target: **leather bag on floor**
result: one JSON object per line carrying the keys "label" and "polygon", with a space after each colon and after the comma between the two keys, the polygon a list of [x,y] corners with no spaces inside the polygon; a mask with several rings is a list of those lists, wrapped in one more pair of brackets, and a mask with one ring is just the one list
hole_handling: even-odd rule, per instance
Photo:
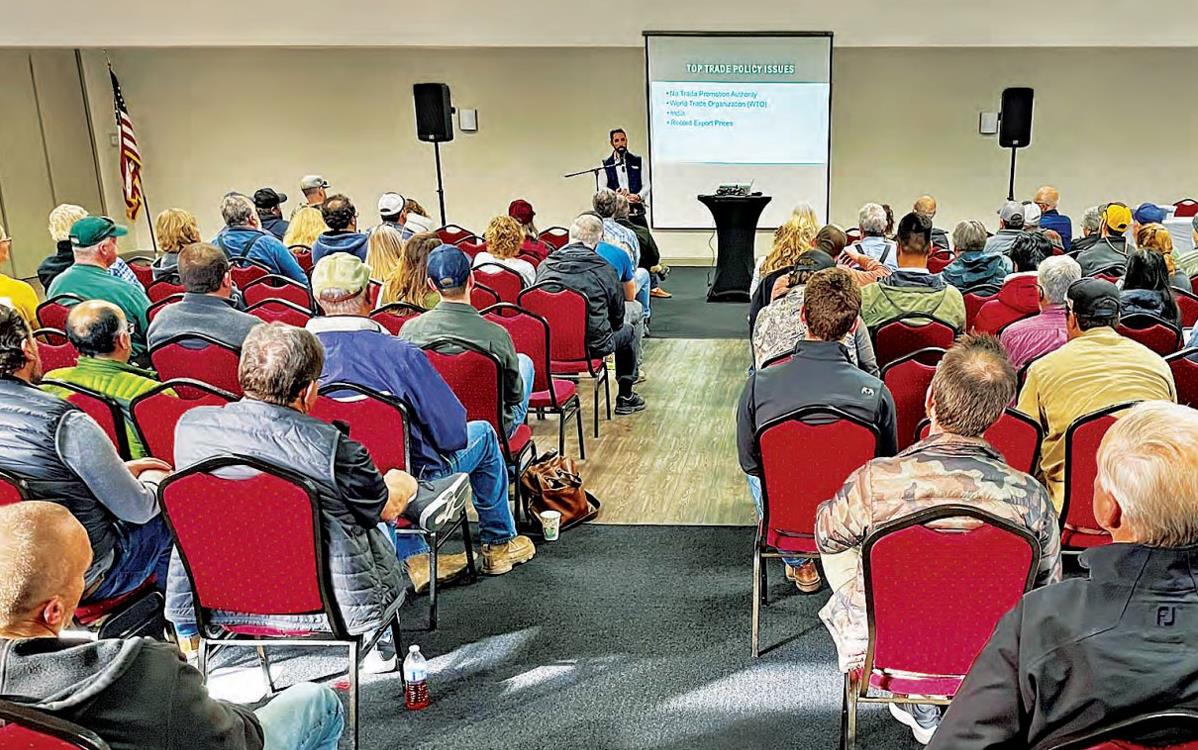
{"label": "leather bag on floor", "polygon": [[586,491],[574,459],[549,453],[533,461],[522,474],[521,480],[530,513],[534,518],[543,511],[552,510],[561,513],[561,528],[565,529],[594,517],[598,514],[601,505],[597,498]]}

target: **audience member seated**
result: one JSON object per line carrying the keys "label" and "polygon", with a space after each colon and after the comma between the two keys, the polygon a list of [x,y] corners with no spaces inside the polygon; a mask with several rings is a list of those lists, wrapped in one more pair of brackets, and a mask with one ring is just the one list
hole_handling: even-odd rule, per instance
{"label": "audience member seated", "polygon": [[157,312],[147,334],[149,347],[153,348],[173,337],[181,335],[204,335],[232,348],[240,349],[245,338],[253,327],[262,321],[258,318],[235,309],[231,301],[233,290],[229,261],[220,249],[207,243],[195,243],[185,247],[179,254],[177,272],[186,291],[180,301],[167,305]]}
{"label": "audience member seated", "polygon": [[[807,204],[800,204],[790,219],[775,230],[773,238],[773,244],[769,254],[757,260],[750,288],[750,295],[755,295],[760,284],[767,279],[778,278],[775,274],[788,273],[800,256],[811,249],[819,230],[814,214]],[[765,300],[772,299],[772,289],[766,289],[764,295]]]}
{"label": "audience member seated", "polygon": [[1168,217],[1168,212],[1160,206],[1151,202],[1143,202],[1132,213],[1132,219],[1127,236],[1130,241],[1128,245],[1134,244],[1138,246],[1137,236],[1141,228],[1150,224],[1162,224]]}
{"label": "audience member seated", "polygon": [[299,209],[292,214],[287,232],[282,240],[287,249],[296,246],[312,247],[319,236],[329,230],[318,207],[305,206]]}
{"label": "audience member seated", "polygon": [[[320,383],[351,382],[396,397],[409,407],[411,472],[420,478],[441,478],[457,472],[469,473],[474,505],[479,515],[479,533],[483,554],[482,572],[497,576],[532,558],[536,551],[529,538],[517,535],[508,500],[508,474],[495,430],[486,421],[467,421],[464,407],[421,350],[393,336],[369,318],[368,269],[350,254],[335,254],[320,262],[313,270],[313,290],[325,316],[311,319],[307,328],[318,337],[326,353]],[[401,536],[396,548],[418,593],[429,583],[428,547],[420,537]],[[461,572],[466,566],[465,554],[438,555],[438,577],[447,579]]]}
{"label": "audience member seated", "polygon": [[187,246],[201,241],[197,220],[190,212],[182,209],[168,208],[156,216],[154,230],[160,255],[154,261],[152,265],[153,281],[162,281],[178,284],[178,259],[180,251]]}
{"label": "audience member seated", "polygon": [[422,232],[414,235],[404,244],[401,262],[397,266],[385,280],[378,301],[379,306],[401,302],[427,309],[437,305],[438,295],[427,287],[427,261],[431,252],[442,244],[441,240],[435,232]]}
{"label": "audience member seated", "polygon": [[[826,406],[838,408],[876,428],[879,436],[878,455],[892,456],[896,449],[895,406],[890,392],[878,378],[852,364],[843,341],[859,324],[861,292],[844,269],[829,268],[814,273],[807,282],[801,316],[805,326],[805,337],[795,348],[792,360],[750,374],[739,403],[737,424],[739,460],[759,516],[763,513],[761,488],[762,468],[755,438],[759,427],[805,407]],[[822,586],[819,572],[812,560],[783,556],[787,577],[795,582],[800,591],[812,594]]]}
{"label": "audience member seated", "polygon": [[555,282],[582,294],[588,303],[586,342],[591,357],[602,358],[614,352],[619,393],[615,410],[618,415],[632,414],[645,408],[645,400],[633,390],[640,364],[638,360],[643,332],[643,316],[639,303],[626,300],[625,291],[612,266],[595,251],[603,235],[603,222],[590,212],[578,216],[571,225],[569,232],[570,243],[549,256],[538,268],[537,282]]}
{"label": "audience member seated", "polygon": [[403,260],[403,254],[404,240],[402,228],[394,223],[384,222],[368,232],[367,251],[365,261],[370,270],[371,278],[381,280],[389,278],[401,264]]}
{"label": "audience member seated", "polygon": [[85,600],[90,602],[119,596],[137,588],[156,575],[158,586],[163,587],[172,539],[159,513],[155,492],[157,483],[170,466],[153,458],[123,462],[105,432],[91,417],[70,403],[34,387],[43,378],[38,349],[27,324],[17,313],[0,305],[0,469],[26,481],[29,498],[49,500],[64,506],[82,523],[91,542],[93,557],[85,575]]}
{"label": "audience member seated", "polygon": [[915,201],[913,208],[914,212],[923,216],[933,225],[932,232],[932,241],[933,251],[950,249],[950,244],[948,233],[943,229],[934,226],[934,219],[937,212],[937,201],[932,195],[924,195]]}
{"label": "audience member seated", "polygon": [[898,267],[892,274],[862,289],[862,318],[871,329],[905,315],[918,314],[934,317],[962,330],[965,324],[965,308],[962,294],[938,275],[931,274],[926,267],[930,248],[931,223],[917,214],[909,213],[899,222],[897,255]]}
{"label": "audience member seated", "polygon": [[[176,428],[176,456],[181,469],[211,458],[230,455],[252,457],[298,473],[315,484],[334,597],[348,631],[356,635],[376,632],[391,620],[403,598],[404,582],[394,545],[381,524],[392,525],[401,514],[410,520],[448,518],[462,507],[463,494],[457,491],[465,477],[450,477],[444,481],[418,483],[410,474],[395,468],[381,474],[363,445],[345,435],[339,427],[308,415],[316,402],[324,354],[320,342],[308,331],[278,322],[259,326],[245,339],[238,378],[246,397],[224,406],[199,406],[184,413]],[[171,559],[166,615],[188,647],[194,645],[197,632],[188,575],[177,553]],[[321,627],[324,614],[239,615],[232,612],[216,612],[213,619],[216,624],[246,624],[278,628]],[[367,672],[389,671],[394,668],[395,655],[377,653]]]}
{"label": "audience member seated", "polygon": [[357,209],[347,196],[338,194],[328,198],[321,206],[322,217],[329,230],[318,237],[311,249],[313,264],[331,253],[349,253],[364,261],[366,260],[368,239],[367,235],[357,231]]}
{"label": "audience member seated", "polygon": [[1023,228],[1025,232],[1040,232],[1040,226],[1041,212],[1038,205],[1031,201],[1022,201],[1023,220],[1024,218]]}
{"label": "audience member seated", "polygon": [[519,257],[523,240],[523,233],[518,222],[508,215],[494,217],[489,223],[484,233],[486,249],[474,256],[473,266],[477,266],[486,263],[501,265],[519,274],[525,286],[531,286],[535,281],[536,270],[530,262]]}
{"label": "audience member seated", "polygon": [[516,199],[509,204],[508,215],[520,224],[523,236],[521,249],[521,253],[535,257],[539,262],[544,260],[553,251],[553,247],[539,239],[539,232],[534,222],[535,211],[530,203],[523,199]]}
{"label": "audience member seated", "polygon": [[1094,246],[1101,238],[1101,229],[1103,222],[1102,215],[1105,205],[1089,207],[1083,214],[1082,227],[1083,236],[1072,241],[1069,254],[1075,258],[1082,252]]}
{"label": "audience member seated", "polygon": [[[4,273],[0,273],[0,305],[5,305],[18,311],[26,321],[32,325],[36,325],[36,309],[38,305],[38,298],[32,287],[26,282],[11,277]],[[11,257],[12,238],[8,236],[3,226],[0,224],[0,268],[7,268]]]}
{"label": "audience member seated", "polygon": [[998,210],[999,220],[999,228],[997,232],[988,238],[985,247],[986,253],[1006,255],[1012,243],[1024,233],[1024,206],[1017,201],[1008,201]]}
{"label": "audience member seated", "polygon": [[1183,253],[1177,253],[1175,248],[1176,259],[1179,273],[1190,275],[1198,274],[1198,214],[1191,219],[1191,250]]}
{"label": "audience member seated", "polygon": [[[128,364],[132,351],[130,330],[125,317],[119,307],[103,300],[90,300],[78,304],[70,310],[66,323],[66,333],[70,342],[80,354],[76,366],[49,371],[44,377],[91,389],[115,400],[122,409],[131,458],[137,459],[148,455],[133,423],[129,405],[134,398],[160,385],[155,372]],[[64,398],[69,395],[69,391],[45,384],[44,389]]]}
{"label": "audience member seated", "polygon": [[0,678],[6,696],[97,733],[112,750],[137,750],[154,747],[243,750],[328,750],[335,747],[344,727],[343,707],[335,691],[328,687],[299,682],[256,710],[210,698],[203,676],[179,656],[175,646],[148,638],[91,640],[61,637],[80,601],[92,555],[85,528],[63,508],[53,503],[33,501],[0,508],[0,536],[7,541],[0,549],[0,653]]}
{"label": "audience member seated", "polygon": [[[622,287],[626,303],[626,314],[631,317],[639,311],[647,327],[648,309],[645,305],[649,302],[648,272],[635,266],[634,261],[619,247],[602,240],[595,245],[595,253],[612,266]],[[638,342],[637,359],[640,362],[640,346]]]}
{"label": "audience member seated", "polygon": [[1036,358],[1060,348],[1067,340],[1065,299],[1069,286],[1081,277],[1080,268],[1075,260],[1068,256],[1056,256],[1044,259],[1036,273],[1037,282],[1036,286],[1039,314],[1011,323],[1001,332],[1001,342],[1013,366],[1017,370]]}
{"label": "audience member seated", "polygon": [[85,208],[71,204],[61,204],[49,213],[49,233],[56,246],[56,252],[42,261],[37,270],[37,275],[43,289],[48,290],[56,276],[74,264],[74,254],[70,236],[70,231],[75,222],[89,215]]}
{"label": "audience member seated", "polygon": [[279,192],[269,187],[263,187],[255,191],[252,198],[262,229],[282,241],[286,234],[290,223],[282,217],[281,204],[287,202],[287,194]]}
{"label": "audience member seated", "polygon": [[1069,253],[1072,243],[1072,224],[1069,216],[1059,213],[1058,208],[1060,197],[1059,191],[1054,187],[1046,185],[1039,188],[1035,194],[1034,201],[1041,211],[1040,225],[1041,229],[1055,231],[1061,237],[1063,250]]}
{"label": "audience member seated", "polygon": [[817,234],[815,240],[815,247],[822,250],[837,260],[838,265],[847,269],[859,287],[867,286],[890,275],[892,271],[890,267],[874,259],[848,248],[848,238],[844,231],[835,225],[824,225]]}
{"label": "audience member seated", "polygon": [[417,212],[411,207],[420,205],[411,199],[405,199],[405,209],[407,212],[407,218],[404,224],[403,231],[406,240],[417,234],[432,232],[436,229],[436,224],[432,219],[425,215]]}
{"label": "audience member seated", "polygon": [[648,228],[633,223],[630,218],[630,204],[628,198],[624,195],[617,192],[617,202],[614,217],[616,223],[633,231],[638,239],[638,245],[633,264],[633,270],[635,290],[635,298],[640,304],[646,321],[651,317],[652,277],[648,267],[643,264],[643,257],[639,244],[639,235],[634,227],[638,227],[643,231],[647,232]]}
{"label": "audience member seated", "polygon": [[406,241],[411,235],[404,235],[404,226],[408,216],[406,205],[406,199],[401,194],[394,192],[385,192],[379,198],[377,207],[381,222],[375,229],[388,226],[400,232],[402,239]]}
{"label": "audience member seated", "polygon": [[1132,220],[1131,211],[1122,203],[1111,203],[1103,210],[1100,237],[1093,245],[1076,256],[1084,276],[1090,276],[1102,270],[1118,267],[1110,272],[1120,276],[1127,260],[1128,252],[1125,234]]}
{"label": "audience member seated", "polygon": [[1192,479],[1198,464],[1198,412],[1161,401],[1134,406],[1108,430],[1100,446],[1093,500],[1094,517],[1116,543],[1086,550],[1081,561],[1088,574],[1029,592],[1002,618],[954,699],[930,748],[950,750],[969,747],[1022,748],[1054,746],[1069,737],[1149,712],[1198,708],[1198,691],[1192,655],[1184,646],[1198,637],[1198,621],[1187,616],[1198,593],[1192,571],[1198,566],[1198,499]]}
{"label": "audience member seated", "polygon": [[642,305],[648,313],[649,307],[649,297],[658,298],[671,298],[672,294],[660,287],[661,282],[670,270],[661,264],[660,250],[643,216],[637,221],[633,221],[631,214],[631,205],[627,196],[619,193],[619,198],[614,218],[618,224],[633,231],[639,241],[638,268],[645,273],[648,280],[647,296],[642,299]]}
{"label": "audience member seated", "polygon": [[1169,274],[1164,256],[1150,250],[1137,249],[1130,252],[1127,263],[1120,296],[1120,310],[1123,317],[1136,314],[1150,314],[1181,327],[1181,316],[1169,283]]}
{"label": "audience member seated", "polygon": [[1009,259],[1014,272],[1005,278],[997,295],[982,304],[972,324],[974,332],[997,334],[1004,325],[1039,311],[1038,275],[1037,270],[1043,259],[1051,254],[1051,245],[1046,236],[1038,232],[1025,232],[1013,242],[1009,250]]}
{"label": "audience member seated", "polygon": [[1193,291],[1191,282],[1185,271],[1179,265],[1171,235],[1168,229],[1160,223],[1151,223],[1140,226],[1135,234],[1136,246],[1141,249],[1153,252],[1163,257],[1167,267],[1169,285],[1173,288],[1189,292]]}
{"label": "audience member seated", "polygon": [[[892,219],[888,219],[886,208],[882,205],[875,203],[865,203],[859,211],[858,224],[863,237],[860,241],[852,244],[848,249],[855,253],[862,255],[879,262],[893,271],[899,267],[898,258],[898,249],[893,241],[887,238],[887,230]],[[929,238],[931,224],[929,220]]]}
{"label": "audience member seated", "polygon": [[941,273],[942,279],[962,291],[981,285],[999,285],[1012,271],[1012,264],[1010,258],[1003,254],[986,250],[988,235],[984,225],[980,222],[971,220],[958,223],[953,232],[953,245],[957,256]]}
{"label": "audience member seated", "polygon": [[594,212],[602,219],[603,229],[602,241],[609,243],[618,247],[628,254],[635,268],[639,263],[640,247],[635,232],[619,224],[615,218],[620,196],[614,190],[603,188],[594,194],[592,202]]}
{"label": "audience member seated", "polygon": [[[800,256],[789,275],[774,285],[775,290],[782,289],[783,294],[761,310],[753,327],[752,340],[755,368],[760,369],[768,361],[776,357],[793,352],[797,344],[807,338],[807,326],[803,316],[806,285],[813,275],[822,270],[837,267],[828,253],[813,249]],[[845,348],[850,362],[874,377],[880,375],[868,330],[859,317],[852,328],[839,341]]]}
{"label": "audience member seated", "polygon": [[57,276],[47,291],[48,299],[63,294],[73,294],[85,299],[103,299],[120,307],[132,327],[133,354],[135,358],[143,358],[146,352],[147,311],[150,303],[141,284],[130,284],[109,274],[108,270],[117,258],[117,237],[127,235],[127,228],[106,217],[89,217],[77,221],[72,227],[70,236],[74,248],[75,264]]}
{"label": "audience member seated", "polygon": [[1066,297],[1066,327],[1068,342],[1059,349],[1032,363],[1017,403],[1017,409],[1040,423],[1044,431],[1040,463],[1041,474],[1057,511],[1061,509],[1064,493],[1065,432],[1074,419],[1102,408],[1127,401],[1156,399],[1176,401],[1176,389],[1170,369],[1161,357],[1137,342],[1118,334],[1115,329],[1120,319],[1119,289],[1103,279],[1083,278],[1070,285]]}
{"label": "audience member seated", "polygon": [[326,190],[331,186],[322,176],[313,174],[302,177],[300,183],[300,188],[306,202],[306,206],[315,208],[319,210],[328,196]]}
{"label": "audience member seated", "polygon": [[257,212],[251,200],[243,195],[231,193],[222,198],[221,213],[226,225],[211,242],[224,251],[230,259],[246,259],[255,261],[267,267],[272,274],[284,276],[302,284],[307,285],[307,278],[295,258],[283,243],[273,235],[262,230]]}
{"label": "audience member seated", "polygon": [[[1035,579],[1040,586],[1061,578],[1059,525],[1043,486],[1032,477],[1008,466],[1000,453],[985,441],[983,434],[1002,414],[1016,392],[1016,375],[995,337],[966,336],[956,342],[937,367],[926,401],[927,414],[931,421],[929,437],[892,458],[876,458],[854,472],[836,496],[820,505],[816,519],[815,536],[833,593],[820,615],[836,643],[840,670],[861,669],[868,641],[861,546],[870,533],[881,526],[931,507],[950,504],[968,505],[1027,528],[1039,542],[1042,553]],[[917,741],[926,745],[940,720],[937,706],[917,704],[891,704],[891,714],[911,728]],[[937,529],[974,528],[978,521],[964,518],[937,522]]]}

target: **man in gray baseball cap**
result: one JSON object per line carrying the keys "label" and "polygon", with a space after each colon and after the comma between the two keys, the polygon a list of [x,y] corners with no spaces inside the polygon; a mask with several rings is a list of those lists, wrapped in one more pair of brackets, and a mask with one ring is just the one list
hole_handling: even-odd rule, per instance
{"label": "man in gray baseball cap", "polygon": [[327,198],[326,190],[331,185],[320,175],[313,174],[304,176],[300,182],[300,188],[307,202],[307,206],[319,208]]}
{"label": "man in gray baseball cap", "polygon": [[995,253],[1006,254],[1015,240],[1023,232],[1024,224],[1024,207],[1020,202],[1011,200],[1005,202],[998,212],[1000,229],[988,239],[984,249],[987,254]]}

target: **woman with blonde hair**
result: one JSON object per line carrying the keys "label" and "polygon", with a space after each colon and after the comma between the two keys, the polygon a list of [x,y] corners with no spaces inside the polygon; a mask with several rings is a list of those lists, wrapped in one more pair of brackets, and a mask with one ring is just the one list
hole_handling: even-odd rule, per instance
{"label": "woman with blonde hair", "polygon": [[527,261],[518,257],[524,241],[524,234],[518,221],[506,214],[494,218],[490,221],[484,233],[486,249],[475,256],[472,266],[477,267],[484,263],[498,264],[518,273],[521,277],[525,286],[532,286],[535,282],[535,268]]}
{"label": "woman with blonde hair", "polygon": [[1170,287],[1193,293],[1192,285],[1187,275],[1177,266],[1171,234],[1164,225],[1157,223],[1152,223],[1140,226],[1135,235],[1136,246],[1141,249],[1149,250],[1163,256],[1168,270]]}
{"label": "woman with blonde hair", "polygon": [[69,236],[72,225],[77,221],[88,216],[87,210],[79,206],[71,204],[61,204],[50,212],[48,229],[52,239],[56,244],[56,253],[44,259],[37,269],[37,275],[44,289],[48,289],[54,278],[74,263],[73,249]]}
{"label": "woman with blonde hair", "polygon": [[154,230],[161,256],[155,260],[152,266],[154,280],[177,280],[178,255],[181,250],[188,245],[202,241],[195,216],[186,210],[175,208],[168,208],[160,213],[155,219]]}
{"label": "woman with blonde hair", "polygon": [[290,223],[282,242],[289,248],[298,245],[310,248],[319,236],[329,230],[323,219],[320,209],[310,206],[298,209],[290,219]]}
{"label": "woman with blonde hair", "polygon": [[774,244],[770,253],[757,261],[750,288],[751,296],[763,277],[773,272],[793,266],[800,255],[810,249],[820,228],[814,209],[808,203],[800,203],[795,208],[790,219],[776,230],[774,237]]}
{"label": "woman with blonde hair", "polygon": [[402,260],[386,279],[379,300],[379,306],[396,302],[404,302],[428,309],[436,305],[440,296],[427,285],[427,261],[432,250],[442,244],[441,240],[434,232],[414,234],[404,245]]}
{"label": "woman with blonde hair", "polygon": [[375,279],[388,279],[402,262],[404,243],[401,230],[390,224],[384,223],[373,229],[369,234],[366,262],[371,271],[371,277]]}

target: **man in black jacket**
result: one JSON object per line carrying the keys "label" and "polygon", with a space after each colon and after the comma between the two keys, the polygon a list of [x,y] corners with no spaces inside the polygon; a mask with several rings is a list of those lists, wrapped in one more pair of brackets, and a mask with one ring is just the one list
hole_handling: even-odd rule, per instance
{"label": "man in black jacket", "polygon": [[343,708],[334,690],[305,682],[287,689],[258,711],[210,698],[200,672],[189,666],[174,646],[147,638],[72,641],[58,636],[71,619],[84,587],[84,573],[91,561],[91,549],[85,528],[64,508],[49,502],[26,501],[0,509],[0,613],[0,693],[95,732],[114,750],[334,750],[344,727]]}
{"label": "man in black jacket", "polygon": [[989,748],[993,750],[1053,746],[1070,737],[1150,712],[1174,708],[1198,709],[1198,566],[1198,499],[1192,479],[1198,462],[1198,411],[1163,401],[1149,401],[1132,408],[1109,429],[1100,445],[1093,503],[1094,517],[1115,543],[1087,550],[1080,559],[1090,574],[1029,592],[1002,620],[973,666],[932,741],[930,748]]}
{"label": "man in black jacket", "polygon": [[602,358],[614,352],[619,393],[615,412],[621,415],[633,413],[645,409],[645,400],[633,390],[639,366],[638,357],[643,330],[639,304],[632,303],[636,314],[626,315],[624,290],[612,265],[594,251],[602,236],[603,224],[596,214],[588,212],[577,216],[569,230],[570,243],[549,255],[538,268],[536,283],[555,282],[583,294],[588,300],[586,343],[591,357]]}

